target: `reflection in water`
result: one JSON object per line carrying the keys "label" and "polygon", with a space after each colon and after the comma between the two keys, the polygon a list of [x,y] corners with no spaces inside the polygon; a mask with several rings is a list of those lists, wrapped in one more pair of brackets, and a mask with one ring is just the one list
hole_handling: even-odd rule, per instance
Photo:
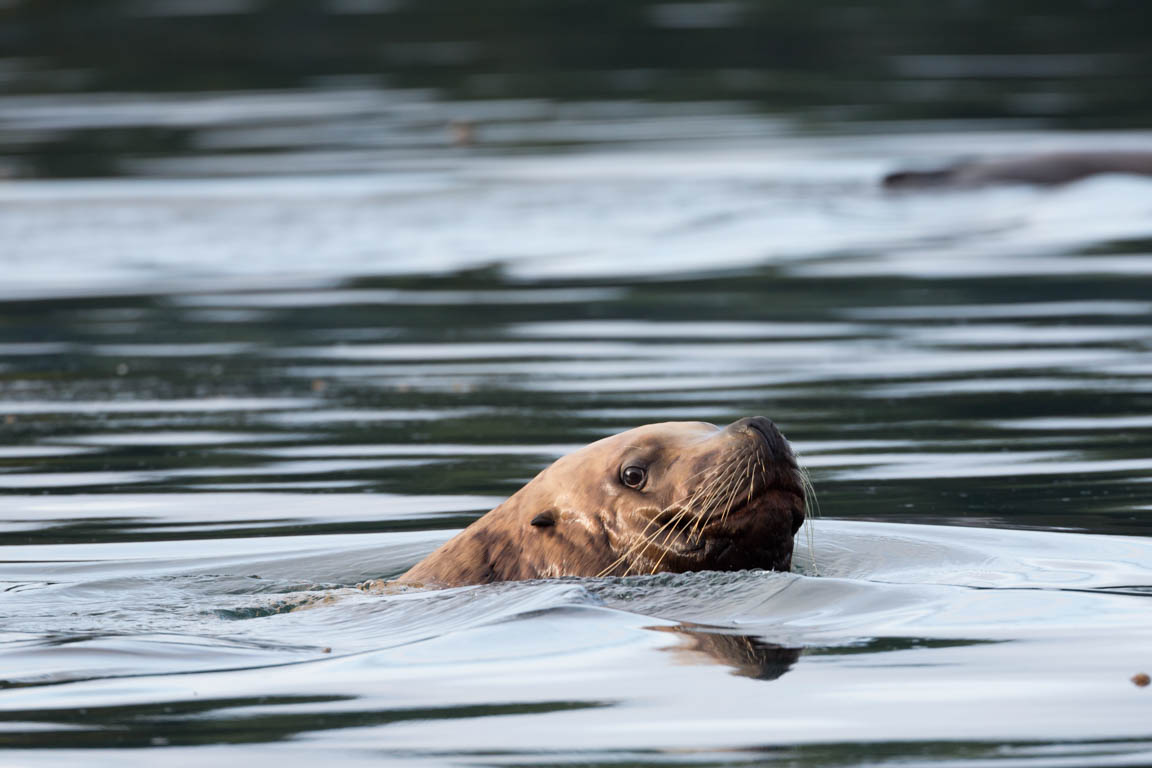
{"label": "reflection in water", "polygon": [[[351,703],[349,697],[260,696],[244,698],[174,701],[145,705],[56,710],[14,711],[0,712],[0,723],[36,722],[44,727],[24,732],[0,732],[0,746],[10,748],[99,749],[261,743],[269,743],[297,738],[304,734],[335,729],[376,727],[412,720],[440,722],[463,718],[478,718],[564,712],[604,706],[596,703],[570,702],[546,702],[527,704],[366,711],[356,707],[345,710],[333,705]],[[290,710],[305,709],[305,705],[314,705],[295,715]]]}
{"label": "reflection in water", "polygon": [[732,634],[713,628],[705,628],[689,624],[668,627],[652,627],[653,630],[675,633],[679,641],[677,645],[665,649],[688,663],[713,663],[731,667],[734,674],[759,680],[775,680],[789,671],[800,656],[803,648],[786,648],[766,643],[755,636]]}

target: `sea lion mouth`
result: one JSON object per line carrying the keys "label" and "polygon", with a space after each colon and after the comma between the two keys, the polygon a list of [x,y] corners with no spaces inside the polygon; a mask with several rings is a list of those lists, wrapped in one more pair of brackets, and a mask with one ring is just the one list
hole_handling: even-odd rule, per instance
{"label": "sea lion mouth", "polygon": [[651,535],[645,537],[651,546],[657,564],[663,563],[680,570],[706,570],[723,569],[723,565],[715,560],[738,541],[746,541],[764,531],[764,523],[786,516],[792,523],[788,539],[798,526],[796,519],[802,522],[806,505],[800,469],[790,471],[789,481],[762,486],[755,484],[756,492],[751,495],[744,493],[727,504],[702,510],[693,510],[686,514],[684,510],[666,510],[653,520]]}
{"label": "sea lion mouth", "polygon": [[652,543],[665,553],[683,556],[703,555],[709,548],[709,541],[737,538],[756,528],[763,519],[781,515],[803,519],[806,504],[805,477],[790,449],[780,436],[775,439],[758,425],[749,425],[749,431],[755,435],[755,442],[748,440],[718,470],[714,480],[695,492],[693,499],[703,498],[704,502],[665,509],[652,520],[652,529],[660,532],[651,538]]}
{"label": "sea lion mouth", "polygon": [[684,509],[671,508],[664,510],[652,520],[652,526],[656,532],[650,539],[661,549],[670,552],[685,554],[702,550],[705,544],[705,539],[702,535],[703,531],[699,518],[690,514],[686,514]]}
{"label": "sea lion mouth", "polygon": [[687,556],[708,550],[709,542],[744,537],[762,528],[765,520],[788,517],[793,532],[805,518],[808,482],[790,445],[772,422],[764,417],[748,417],[732,423],[722,431],[732,438],[730,451],[720,464],[708,485],[720,487],[720,493],[706,490],[702,495],[705,501],[691,510],[692,523],[685,527],[686,535],[675,535],[665,542],[665,549]]}
{"label": "sea lion mouth", "polygon": [[804,505],[805,494],[799,476],[799,470],[796,470],[797,478],[795,483],[777,484],[765,487],[752,497],[745,496],[723,510],[705,523],[703,529],[709,529],[740,522],[742,519],[761,514],[784,505],[789,506]]}

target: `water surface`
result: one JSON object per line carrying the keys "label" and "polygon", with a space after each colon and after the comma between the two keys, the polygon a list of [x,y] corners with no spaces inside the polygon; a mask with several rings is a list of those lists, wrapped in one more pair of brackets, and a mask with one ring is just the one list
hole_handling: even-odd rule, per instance
{"label": "water surface", "polygon": [[[196,82],[163,98],[81,45],[36,77],[76,59],[104,90],[4,97],[0,147],[14,170],[0,188],[0,746],[11,765],[396,764],[427,765],[759,765],[1108,766],[1152,763],[1152,692],[1129,682],[1152,662],[1152,181],[1107,176],[1052,190],[1005,188],[922,196],[882,194],[875,181],[888,169],[982,153],[1149,146],[1152,135],[1135,129],[1072,133],[1021,124],[807,123],[745,101],[721,102],[680,90],[668,101],[593,98],[451,98],[411,72],[394,82],[310,83],[290,71],[259,70],[264,94]],[[752,413],[773,417],[801,455],[818,491],[821,516],[801,530],[794,573],[709,573],[495,585],[423,593],[364,585],[400,573],[559,456],[605,434],[664,419],[727,422]],[[949,80],[945,65],[1025,72],[1030,92],[1061,62],[1088,77],[1115,59],[940,60],[899,58],[922,76]],[[644,24],[664,29],[731,27],[739,3],[655,5]],[[186,3],[132,3],[135,29],[189,12]],[[1018,81],[982,95],[1019,117]],[[453,144],[449,125],[462,116],[476,122],[477,144]],[[215,3],[211,26],[255,4]],[[337,2],[343,14],[378,5]]]}
{"label": "water surface", "polygon": [[[1128,679],[1152,664],[1149,404],[1152,386],[1151,183],[1106,177],[1054,191],[1011,189],[918,198],[880,196],[861,170],[885,163],[881,152],[809,141],[812,160],[776,170],[787,144],[669,161],[643,153],[464,167],[401,194],[386,177],[234,182],[29,182],[7,186],[0,227],[24,227],[0,314],[3,527],[0,740],[24,764],[239,761],[444,764],[747,764],[1134,765],[1152,759],[1152,698]],[[356,588],[399,573],[556,457],[599,436],[653,420],[700,419],[722,423],[751,412],[774,417],[810,467],[824,517],[800,531],[796,572],[684,575],[497,585],[428,593]],[[443,259],[422,262],[414,242]]]}

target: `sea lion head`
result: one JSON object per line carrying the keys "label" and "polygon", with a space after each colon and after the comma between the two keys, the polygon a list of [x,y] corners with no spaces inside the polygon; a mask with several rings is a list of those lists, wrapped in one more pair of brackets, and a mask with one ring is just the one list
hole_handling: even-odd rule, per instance
{"label": "sea lion head", "polygon": [[599,440],[556,461],[508,499],[401,577],[399,581],[449,585],[520,579],[761,568],[789,570],[794,536],[805,516],[805,479],[787,442],[769,419],[751,416],[721,427],[701,422],[674,422],[648,425]]}

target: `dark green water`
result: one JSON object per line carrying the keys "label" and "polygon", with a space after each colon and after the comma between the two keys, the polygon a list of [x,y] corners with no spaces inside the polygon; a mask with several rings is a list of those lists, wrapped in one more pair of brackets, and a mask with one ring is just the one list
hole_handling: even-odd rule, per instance
{"label": "dark green water", "polygon": [[[508,495],[545,457],[635,424],[669,417],[726,423],[746,413],[772,413],[820,476],[822,510],[834,517],[1149,535],[1149,518],[1138,510],[1148,500],[1149,327],[1147,282],[1126,275],[965,279],[854,278],[813,280],[768,267],[725,276],[671,280],[510,283],[494,272],[443,277],[359,280],[331,290],[7,302],[3,330],[7,470],[0,484],[16,494],[184,493],[305,486],[319,493]],[[30,522],[14,544],[173,538],[165,521]],[[350,530],[317,514],[315,519],[268,521],[259,530],[282,535]],[[412,528],[381,510],[352,530],[385,531]],[[230,519],[224,532],[204,524],[198,535],[250,535]],[[456,514],[437,527],[459,525],[468,518]]]}
{"label": "dark green water", "polygon": [[[223,155],[225,169],[242,173],[251,152],[266,170],[302,162],[292,154],[305,149],[328,168],[339,154],[373,149],[371,160],[451,142],[446,121],[477,123],[483,147],[564,150],[590,142],[652,139],[652,134],[617,125],[605,133],[532,131],[530,123],[594,104],[609,105],[608,114],[641,122],[645,115],[630,102],[661,104],[704,117],[732,107],[803,123],[809,131],[836,130],[845,123],[883,130],[889,122],[954,120],[1097,130],[1145,127],[1152,118],[1152,48],[1147,44],[1152,11],[1142,0],[1032,0],[1007,4],[983,0],[926,4],[899,0],[659,2],[649,0],[565,2],[424,0],[9,0],[0,6],[0,84],[6,94],[0,113],[0,155],[8,155],[10,176],[135,176],[150,159]],[[294,105],[286,93],[304,90],[312,98]],[[350,88],[368,98],[340,98]]]}

